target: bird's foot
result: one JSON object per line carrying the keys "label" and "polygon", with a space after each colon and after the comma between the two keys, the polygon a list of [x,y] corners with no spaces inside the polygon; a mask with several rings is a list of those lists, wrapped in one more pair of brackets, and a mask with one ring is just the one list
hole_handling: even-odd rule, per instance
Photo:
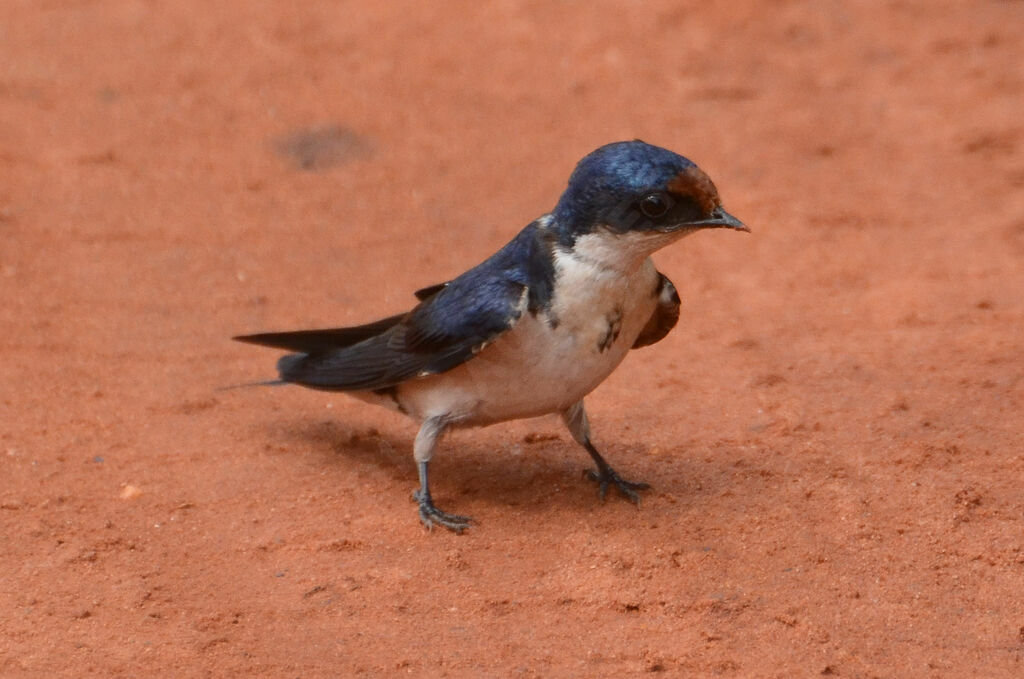
{"label": "bird's foot", "polygon": [[470,526],[472,521],[471,517],[458,515],[450,514],[439,509],[434,505],[429,493],[425,494],[418,490],[413,492],[413,499],[419,504],[419,516],[421,521],[428,530],[432,530],[434,525],[438,524],[459,534]]}
{"label": "bird's foot", "polygon": [[610,485],[614,485],[621,494],[639,507],[640,497],[637,491],[646,490],[650,488],[649,484],[642,482],[633,482],[623,479],[610,467],[606,467],[597,471],[589,470],[584,471],[586,477],[598,483],[599,495],[602,501],[604,501]]}

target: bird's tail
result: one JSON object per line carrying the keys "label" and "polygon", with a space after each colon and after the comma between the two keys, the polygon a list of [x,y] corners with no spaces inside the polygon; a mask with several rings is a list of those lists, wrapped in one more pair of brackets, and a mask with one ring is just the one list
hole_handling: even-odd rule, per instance
{"label": "bird's tail", "polygon": [[266,386],[280,386],[288,384],[285,380],[279,379],[274,380],[269,380],[229,385],[215,388],[215,391],[224,391],[244,388]]}
{"label": "bird's tail", "polygon": [[276,366],[280,376],[280,381],[287,383],[292,381],[296,374],[297,369],[304,359],[308,358],[308,355],[303,353],[298,353],[294,354],[286,354],[279,359]]}
{"label": "bird's tail", "polygon": [[303,359],[307,358],[307,354],[288,354],[278,359],[277,368],[280,376],[278,379],[253,382],[226,386],[218,388],[217,391],[223,391],[242,388],[262,386],[281,386],[291,383],[290,375],[292,375],[296,367]]}

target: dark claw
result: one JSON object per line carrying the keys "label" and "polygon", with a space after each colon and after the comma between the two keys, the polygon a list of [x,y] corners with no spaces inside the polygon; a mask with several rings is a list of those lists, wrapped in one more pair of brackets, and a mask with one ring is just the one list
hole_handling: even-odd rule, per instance
{"label": "dark claw", "polygon": [[610,484],[614,485],[621,494],[639,507],[640,503],[640,497],[637,491],[650,489],[650,485],[643,482],[633,482],[622,479],[614,470],[608,468],[601,471],[585,470],[586,477],[598,483],[600,500],[604,501]]}
{"label": "dark claw", "polygon": [[451,514],[445,512],[437,508],[428,494],[424,497],[419,490],[413,492],[413,499],[419,504],[419,518],[428,530],[432,530],[434,524],[438,524],[460,534],[467,529],[472,521],[471,517]]}

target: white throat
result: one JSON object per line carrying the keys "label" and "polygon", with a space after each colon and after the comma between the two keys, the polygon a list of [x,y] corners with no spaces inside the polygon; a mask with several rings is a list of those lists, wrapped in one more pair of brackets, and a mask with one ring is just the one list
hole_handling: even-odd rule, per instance
{"label": "white throat", "polygon": [[617,233],[608,228],[598,227],[594,232],[577,237],[571,252],[571,256],[598,268],[613,270],[621,274],[629,274],[637,270],[651,254],[687,234],[688,229],[669,233],[645,232],[635,232]]}

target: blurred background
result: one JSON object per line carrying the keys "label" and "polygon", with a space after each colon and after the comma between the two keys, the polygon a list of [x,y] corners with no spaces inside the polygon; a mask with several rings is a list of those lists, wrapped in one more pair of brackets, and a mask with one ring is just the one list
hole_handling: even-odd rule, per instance
{"label": "blurred background", "polygon": [[[1024,648],[1024,497],[1020,492],[1024,350],[1024,3],[878,1],[385,3],[319,2],[8,2],[0,4],[0,328],[0,475],[0,524],[8,556],[0,595],[0,668],[5,676],[113,676],[172,671],[179,676],[329,676],[365,674],[594,676],[656,672],[761,676],[1019,676]],[[604,143],[636,137],[693,158],[714,179],[728,209],[753,227],[753,234],[700,234],[655,256],[684,299],[681,325],[662,344],[634,355],[588,401],[598,441],[619,469],[656,486],[639,513],[623,502],[598,503],[579,473],[586,460],[554,421],[532,421],[453,435],[439,454],[435,497],[482,522],[466,537],[422,533],[408,496],[414,484],[410,423],[347,398],[292,389],[215,392],[216,387],[272,376],[274,353],[229,342],[242,332],[361,323],[411,306],[411,291],[447,279],[482,260],[555,203],[577,159]]]}

